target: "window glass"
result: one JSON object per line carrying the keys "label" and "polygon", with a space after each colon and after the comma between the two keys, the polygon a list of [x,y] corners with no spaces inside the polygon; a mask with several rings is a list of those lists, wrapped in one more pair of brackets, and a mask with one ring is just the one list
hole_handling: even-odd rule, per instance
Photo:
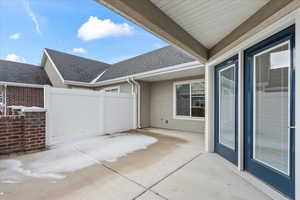
{"label": "window glass", "polygon": [[192,110],[192,117],[204,117],[205,113],[205,109],[204,111],[205,105],[204,88],[204,83],[202,82],[198,82],[196,83],[192,83],[191,86],[191,90],[192,96],[191,94]]}
{"label": "window glass", "polygon": [[181,84],[176,86],[176,114],[182,116],[190,116],[190,84]]}
{"label": "window glass", "polygon": [[235,90],[236,88],[235,65],[226,68],[220,71],[219,72],[219,140],[221,144],[233,150],[235,149],[235,114],[236,110],[235,109],[236,103],[235,99],[236,97]]}
{"label": "window glass", "polygon": [[205,115],[205,90],[204,83],[203,81],[195,82],[179,84],[176,85],[176,114],[177,116],[196,117],[204,117]]}

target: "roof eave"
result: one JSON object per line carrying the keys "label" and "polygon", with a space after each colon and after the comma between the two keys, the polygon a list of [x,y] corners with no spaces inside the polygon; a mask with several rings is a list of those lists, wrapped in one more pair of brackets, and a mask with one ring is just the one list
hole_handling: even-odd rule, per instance
{"label": "roof eave", "polygon": [[196,68],[200,67],[204,67],[206,66],[198,61],[194,61],[190,62],[181,64],[175,65],[168,67],[156,70],[134,74],[126,76],[116,78],[108,80],[98,82],[94,84],[94,87],[101,86],[109,85],[111,84],[123,82],[127,81],[127,80],[132,78],[135,79],[139,79],[154,76],[167,73],[175,72],[179,71],[178,72],[188,69]]}

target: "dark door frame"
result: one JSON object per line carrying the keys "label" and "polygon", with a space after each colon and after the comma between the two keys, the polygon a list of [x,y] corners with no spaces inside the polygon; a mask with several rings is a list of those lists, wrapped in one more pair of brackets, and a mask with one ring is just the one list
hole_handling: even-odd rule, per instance
{"label": "dark door frame", "polygon": [[293,25],[282,31],[262,41],[246,50],[244,56],[245,63],[244,78],[245,82],[244,87],[244,104],[245,108],[244,117],[244,132],[245,136],[244,143],[244,152],[245,157],[244,162],[245,170],[256,176],[265,182],[291,198],[294,198],[295,192],[295,129],[290,129],[290,151],[291,156],[290,161],[290,177],[270,167],[258,162],[253,159],[253,126],[252,128],[253,122],[253,75],[253,56],[258,53],[277,45],[286,41],[290,41],[291,55],[290,84],[291,89],[290,106],[290,126],[295,125],[295,115],[294,111],[295,105],[295,76],[293,58],[295,47],[295,26]]}
{"label": "dark door frame", "polygon": [[[238,165],[238,94],[239,96],[238,89],[238,69],[239,71],[238,55],[236,55],[232,57],[221,63],[216,66],[215,67],[215,109],[214,122],[215,120],[214,127],[215,127],[214,134],[214,140],[215,146],[214,151],[229,161],[236,165]],[[230,149],[220,143],[219,142],[219,71],[231,65],[235,65],[235,150]]]}

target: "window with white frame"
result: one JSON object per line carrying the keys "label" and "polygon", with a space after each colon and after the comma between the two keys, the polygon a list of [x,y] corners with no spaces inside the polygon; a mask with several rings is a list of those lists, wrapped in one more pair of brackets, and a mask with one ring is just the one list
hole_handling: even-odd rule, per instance
{"label": "window with white frame", "polygon": [[176,82],[174,85],[174,117],[176,118],[189,119],[200,119],[205,117],[205,85],[204,80],[194,80],[192,81],[180,82]]}
{"label": "window with white frame", "polygon": [[108,93],[119,93],[120,91],[120,87],[118,86],[116,87],[105,88],[104,91]]}

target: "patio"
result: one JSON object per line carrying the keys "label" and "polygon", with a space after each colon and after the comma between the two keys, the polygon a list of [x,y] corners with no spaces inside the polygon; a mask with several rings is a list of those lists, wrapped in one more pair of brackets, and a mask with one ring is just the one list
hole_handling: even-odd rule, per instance
{"label": "patio", "polygon": [[[103,161],[103,159],[85,151],[80,151],[74,150],[74,154],[77,159],[89,159],[92,164],[80,169],[64,173],[65,178],[59,179],[54,179],[50,177],[42,178],[30,177],[18,183],[6,183],[0,182],[0,199],[8,199],[12,200],[25,199],[71,199],[69,200],[84,199],[126,200],[133,199],[141,200],[180,199],[206,199],[210,200],[224,199],[237,200],[258,199],[263,200],[272,199],[247,182],[230,168],[225,160],[214,154],[210,154],[204,153],[204,148],[203,135],[192,133],[159,129],[145,129],[135,133],[157,139],[157,141],[146,148],[134,152],[120,158],[113,162]],[[8,159],[19,159],[25,166],[36,161],[40,153],[15,157],[11,157]],[[3,165],[4,157],[0,159],[0,173],[4,171]]]}

